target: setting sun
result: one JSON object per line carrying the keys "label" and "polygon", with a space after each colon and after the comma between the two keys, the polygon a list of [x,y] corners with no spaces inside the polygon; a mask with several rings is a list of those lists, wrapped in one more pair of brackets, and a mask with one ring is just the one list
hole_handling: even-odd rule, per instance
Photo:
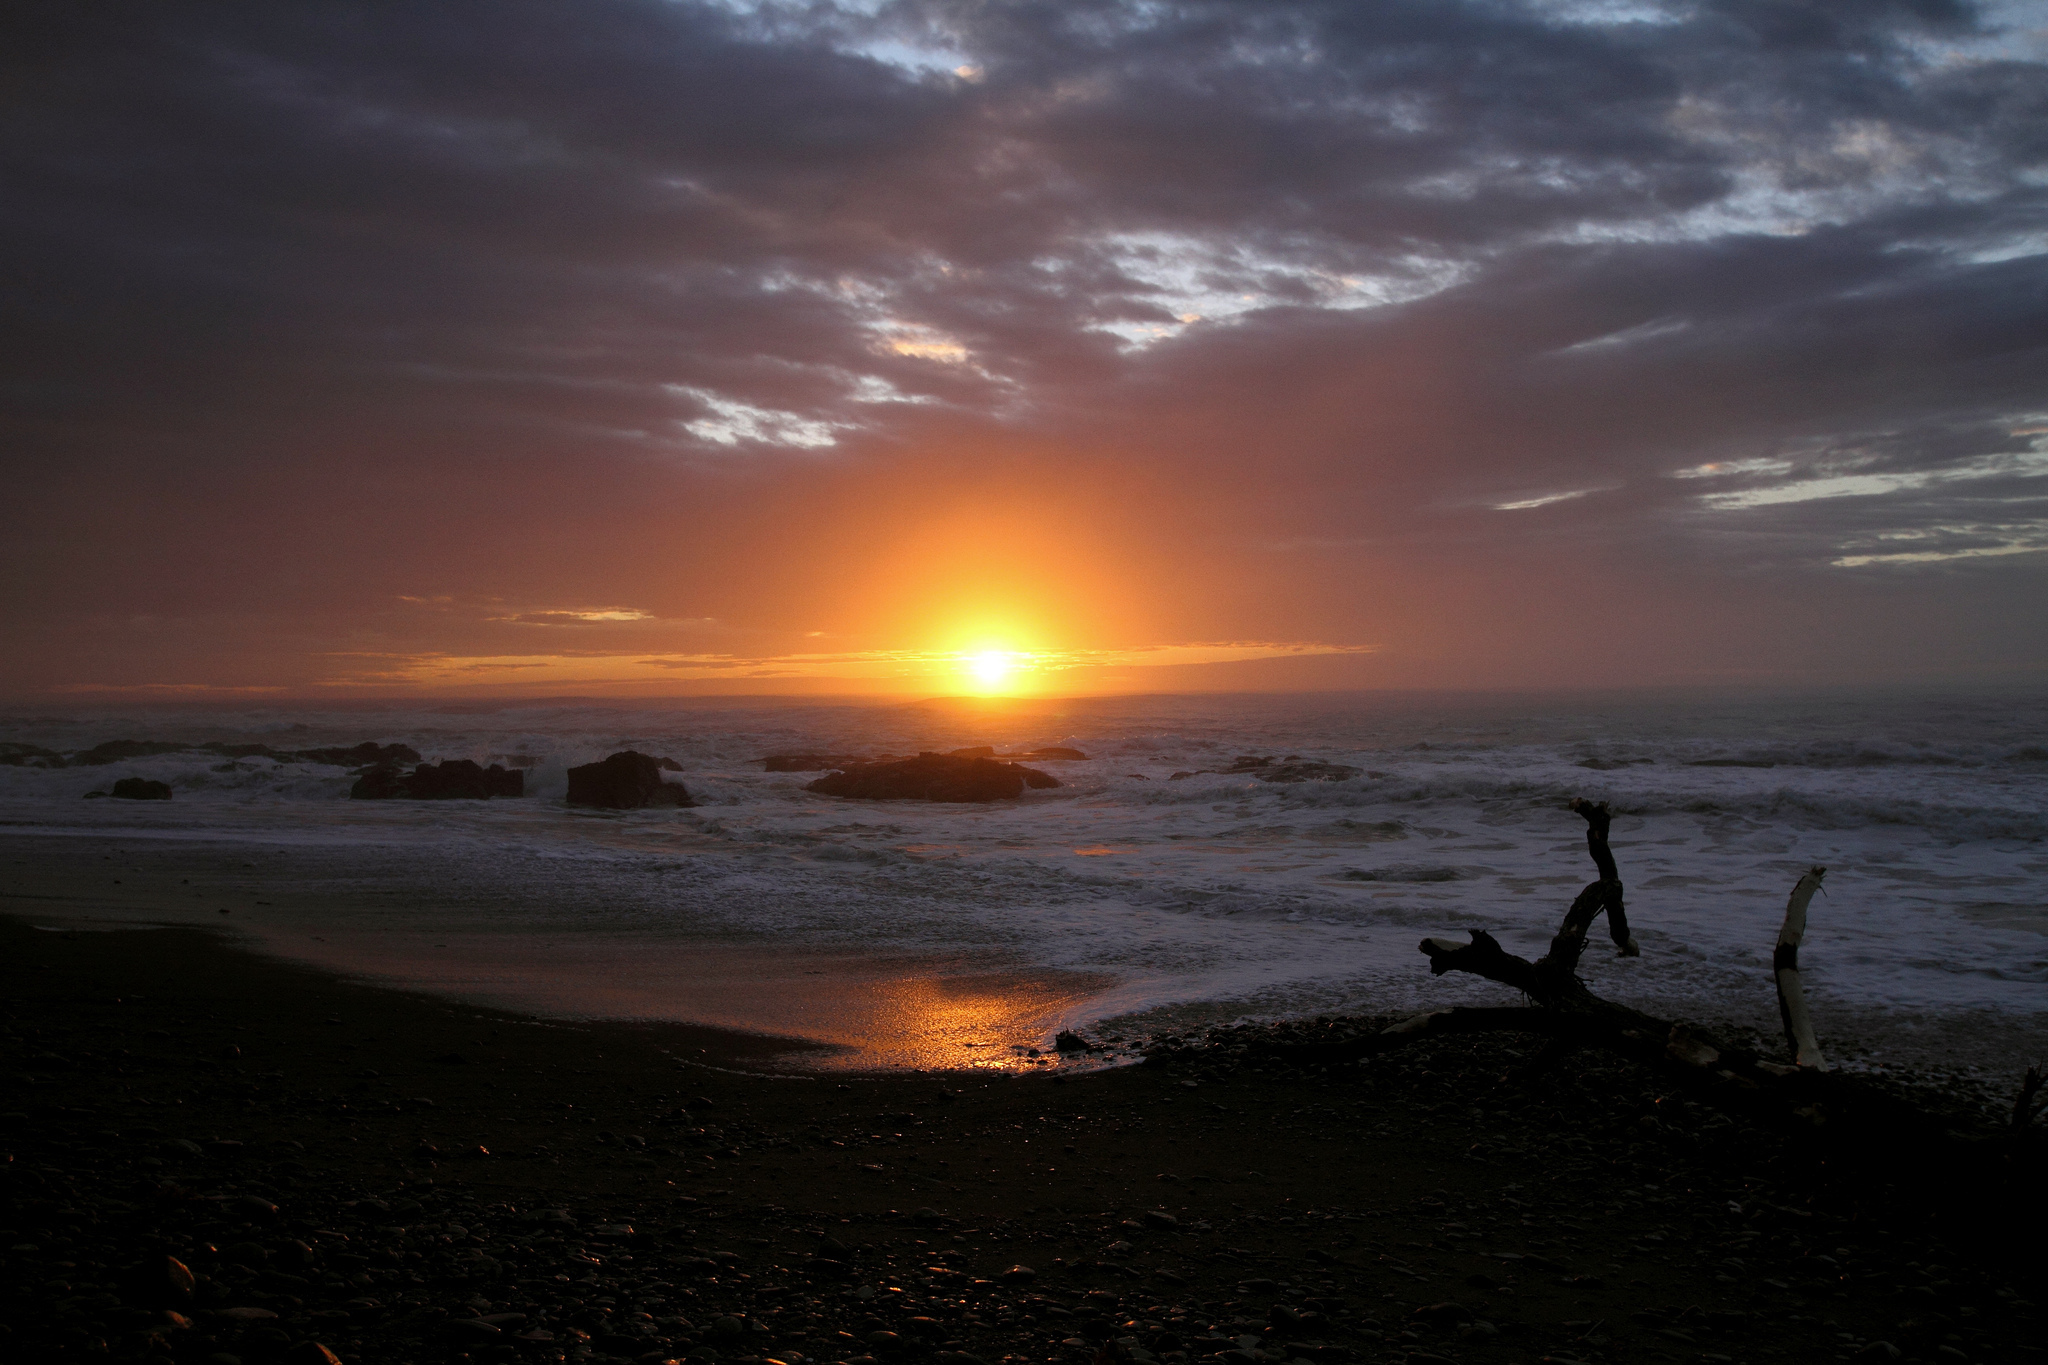
{"label": "setting sun", "polygon": [[1000,650],[985,650],[969,655],[966,661],[969,674],[981,689],[989,692],[1004,690],[1019,666],[1020,657],[1012,652]]}

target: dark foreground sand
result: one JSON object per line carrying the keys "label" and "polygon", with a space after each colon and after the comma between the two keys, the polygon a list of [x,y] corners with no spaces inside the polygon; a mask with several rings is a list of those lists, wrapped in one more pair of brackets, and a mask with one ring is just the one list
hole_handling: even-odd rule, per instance
{"label": "dark foreground sand", "polygon": [[924,1074],[747,1075],[792,1045],[666,1024],[561,1025],[340,982],[237,952],[192,929],[52,933],[0,918],[0,1359],[460,1361],[1080,1361],[1107,1360],[1468,1361],[2040,1360],[2041,1231],[2022,1210],[1945,1207],[1818,1169],[1770,1136],[1673,1097],[1646,1074],[1597,1058],[1534,1074],[1513,1040],[1445,1040],[1327,1074],[1231,1056],[1060,1079]]}

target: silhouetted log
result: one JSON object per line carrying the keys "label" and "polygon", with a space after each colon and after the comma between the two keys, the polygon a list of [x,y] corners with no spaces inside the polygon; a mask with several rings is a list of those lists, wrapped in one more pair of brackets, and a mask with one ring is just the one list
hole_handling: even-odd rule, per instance
{"label": "silhouetted log", "polygon": [[1773,957],[1773,969],[1781,1022],[1796,1065],[1822,1071],[1829,1069],[1817,1041],[1809,1011],[1804,997],[1798,965],[1798,950],[1805,931],[1808,907],[1815,892],[1819,889],[1827,869],[1816,865],[1800,878],[1791,894]]}
{"label": "silhouetted log", "polygon": [[695,804],[682,784],[664,782],[661,778],[662,760],[634,751],[619,751],[598,762],[568,769],[567,804],[613,809],[637,809],[649,807],[687,807]]}
{"label": "silhouetted log", "polygon": [[1596,803],[1574,797],[1568,807],[1586,819],[1588,848],[1602,880],[1613,884],[1605,907],[1609,920],[1610,936],[1621,956],[1640,956],[1640,948],[1629,929],[1623,898],[1623,888],[1609,842],[1611,812],[1605,802]]}

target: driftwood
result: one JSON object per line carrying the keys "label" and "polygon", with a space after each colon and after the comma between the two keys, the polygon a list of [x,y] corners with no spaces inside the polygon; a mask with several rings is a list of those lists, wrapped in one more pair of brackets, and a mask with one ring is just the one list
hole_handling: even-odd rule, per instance
{"label": "driftwood", "polygon": [[1798,966],[1798,950],[1805,932],[1808,906],[1825,875],[1825,867],[1815,866],[1802,876],[1790,896],[1774,955],[1773,968],[1781,1020],[1796,1065],[1822,1071],[1829,1069],[1818,1044],[1803,993]]}
{"label": "driftwood", "polygon": [[1523,1006],[1457,1007],[1421,1014],[1362,1038],[1341,1043],[1267,1046],[1265,1051],[1319,1064],[1358,1060],[1442,1035],[1509,1032],[1547,1037],[1557,1048],[1596,1047],[1634,1059],[1718,1107],[1816,1138],[1833,1154],[1860,1148],[1892,1165],[1914,1163],[1975,1179],[1987,1148],[2011,1155],[2030,1135],[2031,1120],[2047,1108],[2040,1068],[2030,1069],[2009,1125],[1999,1133],[1963,1134],[1893,1092],[1858,1076],[1828,1071],[1800,984],[1797,958],[1808,906],[1826,871],[1810,868],[1792,891],[1772,967],[1790,1053],[1785,1063],[1769,1059],[1685,1022],[1663,1020],[1596,996],[1576,973],[1591,923],[1603,912],[1621,955],[1641,952],[1625,918],[1622,882],[1607,838],[1612,816],[1605,804],[1573,799],[1570,807],[1588,821],[1588,847],[1600,876],[1577,895],[1544,956],[1533,962],[1506,951],[1486,930],[1469,930],[1469,942],[1430,937],[1419,945],[1434,975],[1465,971],[1509,986],[1527,998]]}

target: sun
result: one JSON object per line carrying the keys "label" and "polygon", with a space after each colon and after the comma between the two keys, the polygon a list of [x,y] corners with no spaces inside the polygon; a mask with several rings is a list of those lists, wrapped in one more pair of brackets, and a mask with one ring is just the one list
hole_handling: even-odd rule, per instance
{"label": "sun", "polygon": [[1017,669],[1018,659],[1014,653],[1000,650],[983,650],[967,657],[967,671],[982,690],[992,692],[1001,691]]}

